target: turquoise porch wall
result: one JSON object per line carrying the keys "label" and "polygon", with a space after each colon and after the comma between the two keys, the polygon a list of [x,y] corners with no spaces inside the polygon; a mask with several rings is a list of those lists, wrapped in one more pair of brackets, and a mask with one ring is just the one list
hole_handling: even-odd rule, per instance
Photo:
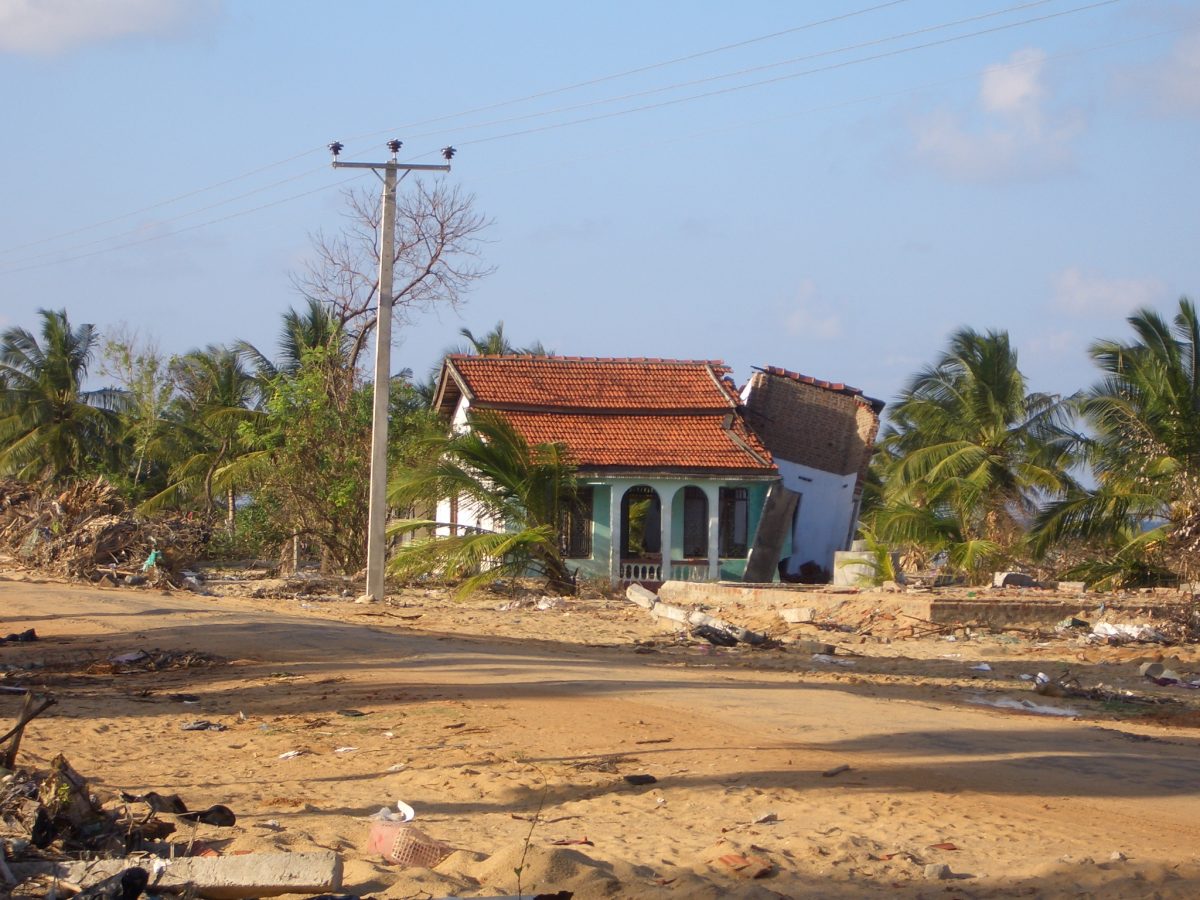
{"label": "turquoise porch wall", "polygon": [[[598,578],[606,580],[611,576],[609,556],[614,537],[610,532],[612,489],[610,485],[593,485],[593,511],[592,556],[587,559],[570,559],[567,564],[584,578]],[[647,479],[635,483],[649,485],[662,497],[673,492],[671,533],[671,545],[677,559],[683,543],[683,486],[687,484],[702,486],[707,482],[703,479],[675,480]],[[720,487],[747,487],[749,506],[748,532],[751,543],[758,527],[769,484],[761,482],[742,483],[720,480]],[[720,579],[740,580],[745,568],[745,559],[723,559],[720,563]]]}
{"label": "turquoise porch wall", "polygon": [[566,561],[570,569],[577,570],[582,578],[601,578],[607,581],[610,577],[610,551],[612,539],[610,532],[611,488],[606,485],[592,485],[593,495],[592,556],[587,559],[570,559]]}

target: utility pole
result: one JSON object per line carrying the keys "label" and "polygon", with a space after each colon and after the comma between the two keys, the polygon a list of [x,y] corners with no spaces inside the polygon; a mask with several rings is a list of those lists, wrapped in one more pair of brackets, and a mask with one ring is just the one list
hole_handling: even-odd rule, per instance
{"label": "utility pole", "polygon": [[[368,524],[366,589],[359,602],[371,602],[383,600],[386,550],[388,420],[390,392],[390,352],[392,325],[393,275],[395,248],[395,204],[398,171],[450,171],[450,164],[401,164],[396,159],[403,142],[392,140],[386,144],[392,155],[386,163],[342,162],[337,158],[344,146],[337,141],[330,144],[334,168],[361,168],[384,172],[379,251],[378,302],[374,372],[372,430]],[[441,152],[448,161],[454,154],[454,149],[449,147]]]}

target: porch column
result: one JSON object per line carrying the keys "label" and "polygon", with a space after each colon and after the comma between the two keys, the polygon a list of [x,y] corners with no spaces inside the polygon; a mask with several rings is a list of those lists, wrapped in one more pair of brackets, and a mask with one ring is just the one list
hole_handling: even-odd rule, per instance
{"label": "porch column", "polygon": [[663,581],[670,580],[672,576],[671,571],[672,510],[675,494],[678,488],[669,487],[664,489],[659,489],[660,507],[660,548],[662,560],[661,569],[661,577]]}
{"label": "porch column", "polygon": [[617,586],[620,581],[621,539],[622,517],[621,513],[622,501],[628,486],[622,483],[612,482],[610,490],[610,580],[612,585]]}
{"label": "porch column", "polygon": [[708,561],[709,565],[708,580],[713,581],[718,580],[720,575],[719,548],[719,533],[720,499],[719,486],[706,484],[702,487],[707,497],[709,518],[708,525]]}

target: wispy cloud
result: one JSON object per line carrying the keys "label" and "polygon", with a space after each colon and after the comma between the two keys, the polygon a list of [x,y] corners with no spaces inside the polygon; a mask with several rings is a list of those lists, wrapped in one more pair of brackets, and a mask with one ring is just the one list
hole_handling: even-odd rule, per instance
{"label": "wispy cloud", "polygon": [[1015,52],[1007,62],[988,67],[982,75],[977,102],[973,109],[958,111],[941,110],[921,119],[915,123],[916,156],[947,176],[966,181],[982,181],[1037,177],[1069,167],[1073,162],[1072,143],[1085,127],[1081,112],[1055,109],[1044,78],[1045,52],[1033,47]]}
{"label": "wispy cloud", "polygon": [[1060,357],[1065,353],[1079,349],[1082,345],[1085,339],[1077,330],[1047,330],[1039,332],[1029,340],[1026,346],[1033,355]]}
{"label": "wispy cloud", "polygon": [[1161,115],[1178,115],[1193,116],[1200,115],[1200,32],[1191,32],[1178,38],[1164,57],[1148,65],[1128,70],[1117,77],[1119,87],[1143,100],[1148,108]]}
{"label": "wispy cloud", "polygon": [[820,295],[814,281],[806,278],[799,286],[795,295],[787,305],[784,322],[786,330],[790,335],[823,339],[832,339],[840,336],[842,332],[841,318],[835,313],[823,307],[830,306]]}
{"label": "wispy cloud", "polygon": [[52,54],[82,46],[132,36],[177,36],[198,23],[210,18],[219,10],[220,0],[84,0],[0,0],[0,52],[27,54]]}
{"label": "wispy cloud", "polygon": [[1166,292],[1165,284],[1155,278],[1112,278],[1086,272],[1077,267],[1068,267],[1055,275],[1052,280],[1054,302],[1057,307],[1072,314],[1115,313],[1128,314],[1139,308],[1152,305],[1163,298]]}

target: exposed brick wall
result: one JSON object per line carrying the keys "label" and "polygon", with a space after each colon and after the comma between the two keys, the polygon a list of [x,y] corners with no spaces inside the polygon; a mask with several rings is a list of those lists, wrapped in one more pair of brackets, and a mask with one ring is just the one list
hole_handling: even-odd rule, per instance
{"label": "exposed brick wall", "polygon": [[880,426],[880,417],[870,406],[860,401],[856,401],[857,410],[856,417],[858,428],[858,437],[861,449],[861,459],[858,470],[858,479],[855,489],[856,495],[860,495],[865,483],[871,459],[874,452],[874,445]]}
{"label": "exposed brick wall", "polygon": [[840,475],[858,474],[860,485],[866,471],[879,422],[878,417],[868,405],[847,394],[764,372],[755,372],[750,381],[745,412],[746,421],[759,435],[770,452],[779,458]]}

